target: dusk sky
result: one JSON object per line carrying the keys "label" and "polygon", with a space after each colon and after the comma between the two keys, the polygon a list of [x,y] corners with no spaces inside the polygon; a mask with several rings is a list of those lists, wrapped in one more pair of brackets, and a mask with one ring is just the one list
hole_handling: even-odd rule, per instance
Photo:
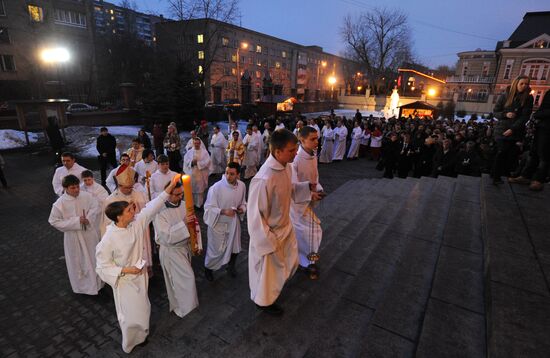
{"label": "dusk sky", "polygon": [[[550,0],[462,0],[458,1],[440,0],[422,0],[418,1],[388,0],[381,2],[362,0],[240,0],[240,8],[243,27],[305,45],[319,45],[327,52],[339,55],[344,48],[339,31],[344,17],[348,14],[357,14],[381,5],[390,8],[398,8],[408,14],[414,42],[414,52],[423,64],[434,67],[441,64],[454,65],[457,59],[456,52],[479,49],[493,50],[497,41],[507,39],[521,21],[525,12],[536,11],[550,11]],[[140,11],[159,13],[171,18],[166,0],[135,0]]]}

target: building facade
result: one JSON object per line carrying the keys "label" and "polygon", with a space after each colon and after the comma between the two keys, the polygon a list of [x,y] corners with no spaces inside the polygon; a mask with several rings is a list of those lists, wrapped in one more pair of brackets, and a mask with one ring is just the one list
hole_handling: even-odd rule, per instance
{"label": "building facade", "polygon": [[197,74],[201,74],[207,101],[219,103],[225,100],[237,100],[242,103],[258,101],[270,101],[270,96],[292,96],[304,101],[310,101],[334,98],[338,92],[345,91],[348,84],[347,79],[358,71],[358,64],[348,60],[325,52],[319,46],[305,46],[230,24],[208,19],[193,20],[161,23],[157,24],[157,47],[160,52],[177,60],[192,64],[194,70]]}

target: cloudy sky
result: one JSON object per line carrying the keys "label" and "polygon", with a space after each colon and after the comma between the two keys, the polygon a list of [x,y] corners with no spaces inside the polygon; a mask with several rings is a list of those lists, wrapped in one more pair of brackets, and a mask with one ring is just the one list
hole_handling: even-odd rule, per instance
{"label": "cloudy sky", "polygon": [[[413,35],[415,53],[423,63],[433,67],[443,64],[452,65],[457,61],[456,53],[462,51],[480,49],[494,49],[497,40],[504,40],[510,35],[521,21],[525,12],[536,11],[550,11],[550,0],[387,0],[383,1],[355,0],[240,0],[241,26],[305,45],[319,45],[327,52],[339,54],[344,48],[339,32],[344,17],[348,14],[356,14],[367,11],[377,6],[400,9],[409,16],[409,22]],[[134,0],[140,11],[160,13],[170,18],[167,0]]]}

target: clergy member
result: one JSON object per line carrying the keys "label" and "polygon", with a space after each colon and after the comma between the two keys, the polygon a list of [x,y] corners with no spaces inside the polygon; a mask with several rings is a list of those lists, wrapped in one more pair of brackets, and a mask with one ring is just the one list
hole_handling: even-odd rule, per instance
{"label": "clergy member", "polygon": [[241,221],[243,221],[246,210],[246,187],[244,183],[238,179],[241,168],[237,163],[232,162],[227,164],[224,177],[209,189],[207,198],[204,209],[204,221],[208,228],[207,234],[208,238],[207,249],[205,257],[205,276],[209,281],[213,281],[213,270],[219,270],[223,265],[228,264],[227,270],[232,277],[236,277],[236,271],[235,267],[237,256],[241,250]]}
{"label": "clergy member", "polygon": [[126,153],[127,153],[130,159],[130,166],[134,167],[138,162],[142,160],[143,156],[144,147],[141,142],[141,139],[136,137],[132,141],[132,143],[131,148],[128,149]]}
{"label": "clergy member", "polygon": [[334,130],[335,139],[334,146],[333,161],[341,161],[345,155],[346,149],[346,140],[348,131],[342,120],[340,119],[337,124],[337,126]]}
{"label": "clergy member", "polygon": [[[322,235],[320,221],[313,211],[313,204],[316,202],[308,202],[298,203],[292,202],[290,211],[298,245],[299,265],[308,272],[315,268],[318,273],[318,270],[314,262],[310,262],[307,257],[311,252],[318,253]],[[300,147],[292,165],[293,172],[296,176],[295,181],[300,182],[308,182],[316,184],[314,191],[322,193],[322,187],[319,183],[319,177],[317,165],[317,157],[315,152],[318,147],[318,134],[315,128],[307,126],[300,130]]]}
{"label": "clergy member", "polygon": [[111,193],[115,191],[117,187],[117,183],[115,177],[117,173],[120,169],[122,166],[126,166],[130,165],[130,158],[128,154],[123,152],[120,156],[119,161],[119,166],[111,170],[106,180],[106,185],[109,190]]}
{"label": "clergy member", "polygon": [[145,239],[145,233],[156,214],[165,207],[165,202],[180,179],[180,175],[176,175],[165,191],[152,201],[136,215],[135,205],[131,202],[124,200],[111,202],[105,209],[105,213],[112,222],[108,227],[106,232],[96,249],[96,270],[101,279],[110,285],[113,289],[113,294],[117,316],[122,332],[122,348],[124,352],[130,353],[136,345],[143,343],[149,334],[150,306],[148,295],[148,276],[145,267],[147,263],[147,258],[143,256],[144,248],[148,243]]}
{"label": "clergy member", "polygon": [[[81,173],[82,181],[80,186],[82,191],[87,192],[93,195],[98,201],[100,210],[103,208],[103,203],[109,195],[106,189],[95,181],[93,174],[90,170],[86,170]],[[102,216],[100,215],[97,217],[99,218]]]}
{"label": "clergy member", "polygon": [[89,193],[80,191],[80,180],[74,175],[70,174],[63,178],[62,185],[64,192],[53,205],[48,221],[53,227],[64,233],[64,254],[71,286],[74,293],[92,295],[97,295],[103,284],[95,271],[95,249],[100,240],[99,231],[92,227],[92,223],[96,222],[101,210],[96,199]]}
{"label": "clergy member", "polygon": [[193,196],[194,205],[198,208],[202,207],[204,200],[204,192],[208,186],[209,167],[211,162],[209,153],[205,149],[201,148],[202,141],[198,138],[194,138],[194,147],[187,152],[184,157],[184,171],[186,174],[191,176]]}
{"label": "clergy member", "polygon": [[195,223],[195,215],[186,215],[185,202],[182,201],[183,193],[183,184],[178,181],[165,202],[165,208],[157,214],[154,220],[155,236],[156,243],[160,245],[159,256],[164,275],[169,303],[169,310],[174,312],[178,317],[182,318],[198,306],[198,300],[194,273],[191,265],[190,236],[186,223]]}
{"label": "clergy member", "polygon": [[296,155],[298,139],[291,132],[285,129],[275,130],[271,136],[270,145],[271,154],[251,182],[249,195],[247,220],[250,239],[249,250],[249,284],[251,291],[251,298],[260,309],[267,313],[280,316],[284,311],[275,303],[285,283],[294,273],[298,265],[298,252],[296,238],[290,218],[290,203],[292,198],[297,204],[319,199],[321,195],[310,190],[317,186],[308,182],[292,183],[292,168],[290,164]]}
{"label": "clergy member", "polygon": [[146,175],[148,171],[151,174],[155,173],[158,168],[158,164],[155,160],[154,152],[150,149],[144,149],[142,159],[133,167],[138,174],[138,180],[142,185],[146,185]]}
{"label": "clergy member", "polygon": [[242,165],[245,153],[245,149],[244,145],[239,137],[240,132],[235,131],[231,133],[231,138],[228,144],[226,149],[227,155],[227,159],[228,163],[230,162],[234,162]]}
{"label": "clergy member", "polygon": [[165,187],[177,173],[169,169],[169,159],[167,155],[162,154],[157,157],[158,169],[153,173],[152,173],[150,185],[152,198],[156,197],[163,192]]}
{"label": "clergy member", "polygon": [[210,144],[211,162],[210,170],[210,174],[217,174],[224,173],[227,161],[226,159],[225,152],[228,142],[224,135],[220,130],[219,126],[215,126],[214,129]]}
{"label": "clergy member", "polygon": [[65,152],[61,154],[61,160],[63,165],[55,170],[54,176],[52,181],[52,185],[55,193],[60,197],[63,193],[64,189],[62,185],[62,181],[64,177],[71,174],[80,179],[82,171],[87,170],[87,169],[77,164],[74,154],[69,152]]}
{"label": "clergy member", "polygon": [[247,127],[246,132],[247,133],[244,138],[243,143],[245,147],[245,154],[243,164],[246,167],[244,175],[244,179],[249,179],[253,177],[257,172],[257,167],[259,163],[259,157],[260,145],[261,143],[257,140],[257,136],[252,133],[252,127]]}
{"label": "clergy member", "polygon": [[347,158],[351,160],[356,159],[358,158],[359,150],[360,143],[363,136],[363,131],[361,127],[360,126],[360,122],[356,121],[354,123],[354,127],[352,131],[351,138],[352,139],[350,147],[348,151]]}

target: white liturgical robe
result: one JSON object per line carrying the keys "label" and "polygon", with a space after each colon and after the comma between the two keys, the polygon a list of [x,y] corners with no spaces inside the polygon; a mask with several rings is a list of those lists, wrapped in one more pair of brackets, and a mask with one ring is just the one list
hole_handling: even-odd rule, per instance
{"label": "white liturgical robe", "polygon": [[334,129],[335,138],[334,147],[333,160],[342,160],[346,152],[346,140],[348,132],[347,128],[346,127],[342,125],[341,127],[338,127]]}
{"label": "white liturgical robe", "polygon": [[153,173],[152,174],[150,183],[151,193],[152,198],[156,198],[159,194],[163,192],[165,187],[172,179],[177,173],[168,169],[167,173],[163,173],[159,170]]}
{"label": "white liturgical robe", "polygon": [[[298,245],[299,258],[300,266],[307,267],[310,263],[306,256],[312,251],[318,253],[319,248],[322,236],[322,230],[320,225],[320,221],[312,210],[313,202],[308,202],[298,203],[292,202],[290,211]],[[293,169],[293,173],[296,177],[295,181],[302,182],[317,183],[317,191],[323,191],[322,187],[319,183],[319,179],[316,156],[308,154],[301,146],[292,165]]]}
{"label": "white liturgical robe", "polygon": [[156,172],[157,168],[158,170],[158,165],[156,161],[152,160],[153,161],[147,163],[142,159],[137,163],[135,164],[134,169],[138,174],[138,182],[145,186],[145,182],[146,172],[148,171],[151,175]]}
{"label": "white liturgical robe", "polygon": [[52,184],[54,192],[59,196],[63,195],[64,190],[62,186],[62,181],[65,176],[70,175],[75,175],[81,181],[81,173],[88,169],[81,166],[77,163],[74,163],[70,170],[64,166],[58,167],[55,171],[54,176],[52,180]]}
{"label": "white liturgical robe", "polygon": [[195,278],[191,263],[191,255],[189,240],[190,235],[185,222],[186,215],[185,202],[182,201],[178,207],[175,207],[169,203],[165,203],[165,208],[154,218],[155,238],[156,242],[160,245],[159,256],[164,275],[165,282],[169,303],[169,309],[175,313],[178,317],[183,317],[199,305],[198,298],[196,289]]}
{"label": "white liturgical robe", "polygon": [[322,131],[323,139],[321,151],[319,157],[319,163],[328,163],[332,162],[333,151],[334,145],[334,137],[335,137],[333,129],[328,126],[324,126]]}
{"label": "white liturgical robe", "polygon": [[[65,193],[54,203],[48,220],[50,224],[58,230],[64,233],[64,254],[70,282],[73,292],[82,294],[97,295],[98,291],[103,287],[103,284],[95,272],[95,249],[100,239],[99,233],[97,228],[91,227],[100,214],[100,208],[96,199],[90,194],[86,192],[80,192],[76,198]],[[80,218],[84,213],[90,224],[84,229],[80,222]]]}
{"label": "white liturgical robe", "polygon": [[290,218],[290,204],[292,199],[297,203],[303,203],[311,200],[311,193],[309,189],[309,182],[299,183],[292,183],[292,168],[290,164],[283,166],[274,157],[270,155],[251,182],[249,191],[247,220],[250,239],[249,250],[249,284],[251,291],[251,299],[260,306],[269,306],[277,299],[285,283],[296,271],[298,264],[298,250],[294,230]]}
{"label": "white liturgical robe", "polygon": [[359,127],[354,127],[351,135],[352,139],[350,147],[348,151],[347,157],[350,158],[356,158],[358,157],[359,149],[363,135],[363,130]]}
{"label": "white liturgical robe", "polygon": [[[205,258],[205,267],[212,270],[217,270],[222,266],[229,262],[232,253],[236,254],[241,251],[241,222],[244,218],[244,212],[246,212],[246,185],[238,179],[235,185],[230,184],[227,180],[224,174],[221,180],[216,183],[209,189],[207,199],[205,203],[203,220],[208,227],[207,235],[208,240]],[[222,209],[242,209],[243,214],[236,214],[232,217],[221,214]]]}
{"label": "white liturgical robe", "polygon": [[145,245],[150,244],[145,239],[145,233],[148,229],[149,224],[160,210],[164,207],[164,203],[168,198],[168,194],[162,193],[156,199],[152,201],[136,215],[135,220],[124,229],[111,222],[96,249],[96,258],[97,262],[96,271],[100,278],[112,287],[116,311],[122,334],[122,350],[129,354],[135,346],[145,341],[149,332],[150,304],[148,296],[148,275],[146,271],[138,275],[129,274],[121,275],[122,268],[134,266],[140,268],[146,259],[143,255]]}
{"label": "white liturgical robe", "polygon": [[[205,149],[196,150],[195,148],[191,148],[185,155],[183,169],[186,174],[191,176],[193,197],[194,205],[198,208],[202,207],[204,200],[204,192],[208,187],[208,181],[210,162],[210,156]],[[191,164],[193,160],[196,160],[196,165]]]}
{"label": "white liturgical robe", "polygon": [[211,158],[211,164],[209,170],[209,174],[217,174],[224,173],[227,162],[225,154],[228,142],[221,131],[216,134],[212,135],[210,146]]}
{"label": "white liturgical robe", "polygon": [[254,134],[246,134],[244,138],[243,143],[246,147],[245,155],[243,164],[246,168],[244,174],[244,178],[247,179],[252,178],[257,172],[257,167],[259,163],[259,159],[260,143],[257,136]]}

